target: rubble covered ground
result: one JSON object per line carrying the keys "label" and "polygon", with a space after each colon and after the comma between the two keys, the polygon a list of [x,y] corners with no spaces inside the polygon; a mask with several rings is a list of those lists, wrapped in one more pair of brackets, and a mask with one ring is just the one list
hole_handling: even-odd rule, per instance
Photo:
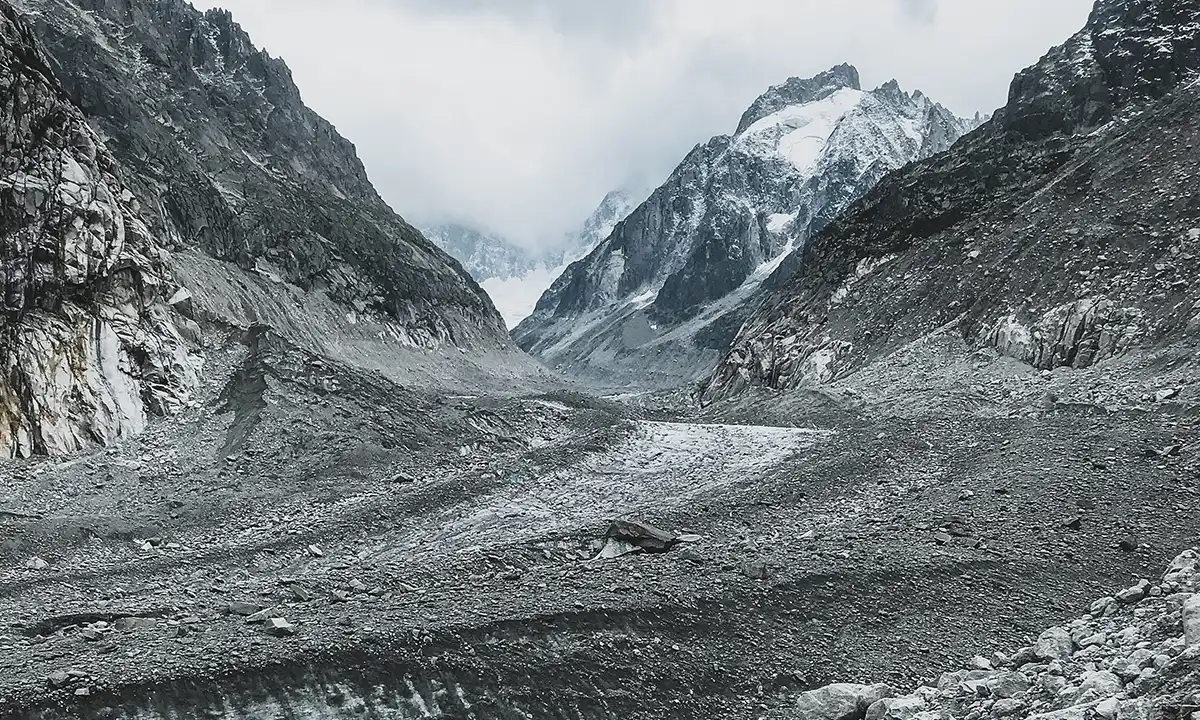
{"label": "rubble covered ground", "polygon": [[[792,716],[802,692],[834,682],[880,683],[909,691],[980,654],[1010,653],[1143,578],[1158,578],[1172,557],[1198,542],[1197,446],[1189,362],[1158,374],[1164,385],[1114,382],[1114,373],[1147,378],[1134,367],[1041,373],[1006,359],[979,355],[937,376],[937,391],[919,403],[915,385],[935,379],[905,370],[904,356],[816,393],[760,396],[701,409],[683,394],[598,397],[562,390],[511,396],[449,396],[401,388],[380,375],[319,358],[267,334],[210,362],[215,390],[188,413],[96,455],[9,463],[0,504],[0,716],[17,717],[730,717]],[[914,346],[921,367],[938,346]]]}

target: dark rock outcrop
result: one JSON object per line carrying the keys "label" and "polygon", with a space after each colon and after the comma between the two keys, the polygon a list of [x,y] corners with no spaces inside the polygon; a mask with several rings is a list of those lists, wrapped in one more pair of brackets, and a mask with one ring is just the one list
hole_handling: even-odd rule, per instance
{"label": "dark rock outcrop", "polygon": [[1008,105],[947,153],[895,172],[808,244],[791,277],[763,301],[707,384],[706,399],[730,396],[754,385],[782,389],[839,378],[927,334],[951,329],[962,337],[965,350],[988,346],[1040,368],[1083,367],[1141,345],[1192,340],[1199,323],[1194,283],[1199,274],[1200,208],[1193,188],[1200,170],[1200,125],[1196,120],[1200,89],[1192,78],[1200,68],[1200,6],[1183,1],[1100,0],[1084,29],[1013,80]]}

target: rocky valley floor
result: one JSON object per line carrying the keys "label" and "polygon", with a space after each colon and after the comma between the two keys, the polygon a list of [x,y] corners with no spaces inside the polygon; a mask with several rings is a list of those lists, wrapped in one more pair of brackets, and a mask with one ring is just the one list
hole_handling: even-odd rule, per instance
{"label": "rocky valley floor", "polygon": [[[1084,371],[1046,376],[980,357],[926,401],[895,377],[898,393],[872,394],[868,383],[700,409],[676,395],[595,397],[575,392],[478,397],[409,392],[374,374],[349,369],[264,335],[234,349],[211,373],[227,380],[186,415],[95,456],[7,465],[0,514],[0,715],[7,717],[226,717],[235,718],[418,717],[535,718],[791,717],[801,692],[833,682],[881,682],[909,690],[978,654],[1009,653],[1142,578],[1156,578],[1180,550],[1198,544],[1199,460],[1188,387],[1144,392],[1131,383],[1102,402],[1071,402],[1104,376]],[[656,554],[605,539],[615,518],[648,522],[683,540]]]}

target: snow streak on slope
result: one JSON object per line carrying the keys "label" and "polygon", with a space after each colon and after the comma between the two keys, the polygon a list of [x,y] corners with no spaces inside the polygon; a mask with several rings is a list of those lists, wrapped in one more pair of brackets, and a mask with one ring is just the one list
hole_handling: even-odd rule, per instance
{"label": "snow streak on slope", "polygon": [[793,78],[768,90],[744,113],[735,136],[719,136],[695,147],[660,187],[583,260],[569,267],[540,300],[532,315],[512,332],[519,345],[542,360],[598,384],[675,385],[707,370],[714,353],[723,353],[763,287],[773,281],[771,273],[787,271],[786,259],[889,172],[944,150],[974,126],[920,94],[903,92],[895,80],[871,91],[862,91],[856,69],[844,64],[809,79]]}

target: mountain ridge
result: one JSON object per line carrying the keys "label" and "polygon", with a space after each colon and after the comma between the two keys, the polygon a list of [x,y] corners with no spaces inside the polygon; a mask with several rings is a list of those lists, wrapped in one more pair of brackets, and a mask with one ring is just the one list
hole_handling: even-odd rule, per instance
{"label": "mountain ridge", "polygon": [[1181,201],[1196,167],[1188,153],[1175,150],[1197,140],[1188,109],[1196,103],[1195,75],[1200,68],[1200,10],[1183,3],[1100,0],[1083,30],[1014,77],[1007,106],[950,152],[896,172],[809,244],[790,278],[764,300],[705,385],[705,400],[736,396],[755,386],[788,389],[842,378],[930,333],[946,332],[968,351],[988,349],[1040,368],[1081,367],[1124,354],[1139,345],[1191,338],[1186,276],[1193,271],[1193,230],[1200,226],[1200,210]]}
{"label": "mountain ridge", "polygon": [[871,91],[861,91],[856,69],[842,64],[806,80],[793,78],[764,92],[743,115],[735,135],[720,135],[694,147],[660,187],[587,257],[570,266],[539,301],[532,315],[512,331],[519,346],[550,364],[570,369],[570,373],[603,384],[613,381],[671,386],[705,372],[729,343],[747,311],[742,305],[808,236],[889,171],[915,158],[943,149],[971,126],[923,95],[905,94],[894,81]]}

